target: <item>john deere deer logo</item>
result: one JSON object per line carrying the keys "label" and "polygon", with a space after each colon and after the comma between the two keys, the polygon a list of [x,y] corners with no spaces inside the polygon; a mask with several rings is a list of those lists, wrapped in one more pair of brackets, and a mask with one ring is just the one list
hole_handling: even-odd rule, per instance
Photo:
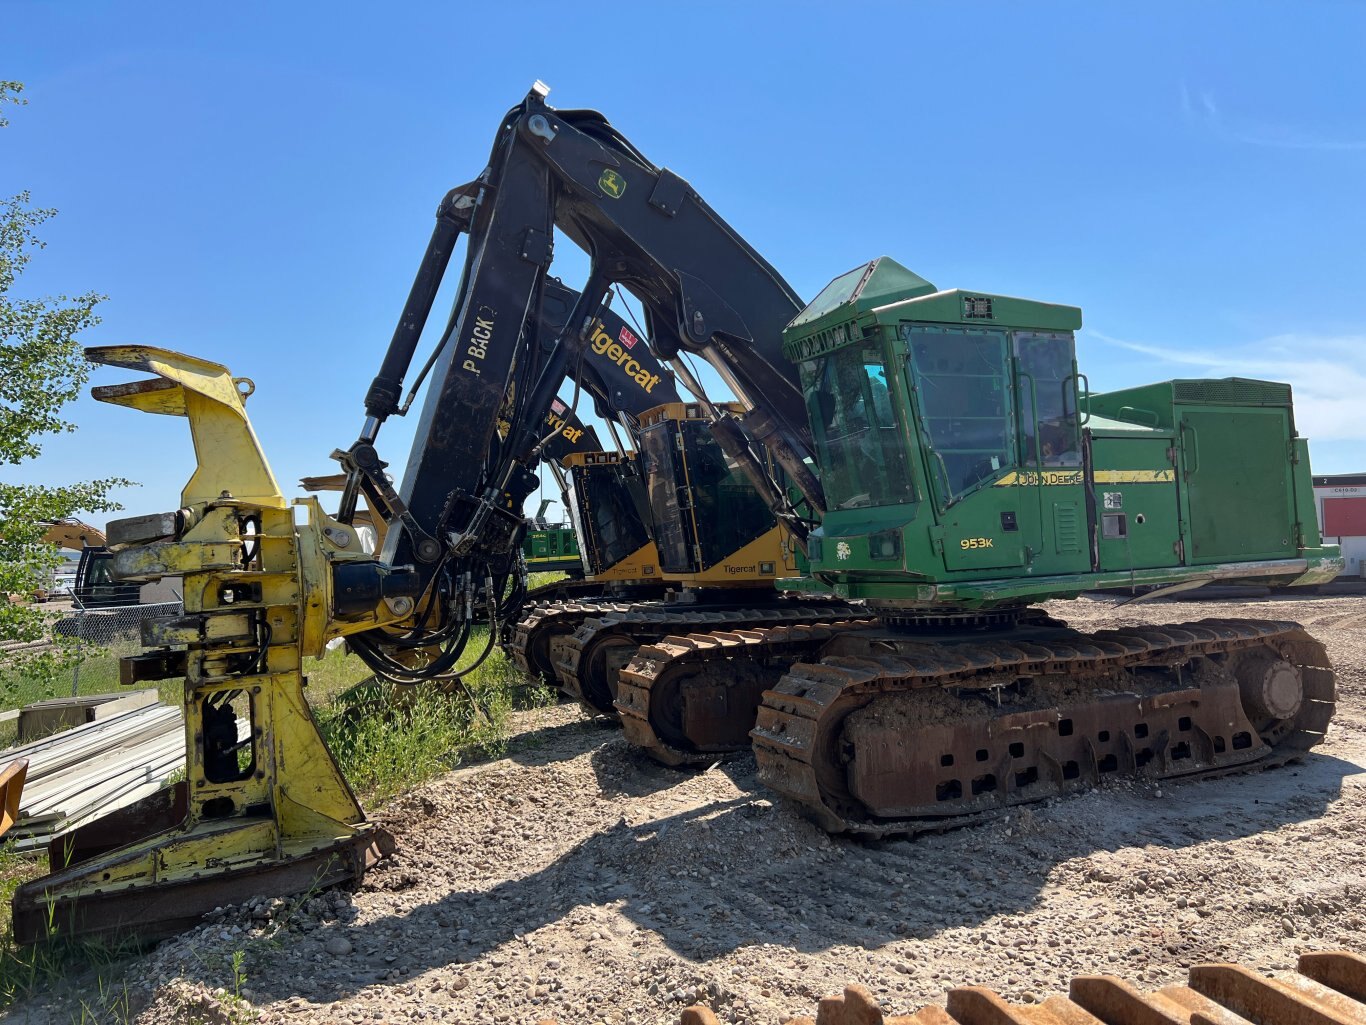
{"label": "john deere deer logo", "polygon": [[610,198],[617,199],[623,195],[626,188],[626,181],[614,170],[607,168],[602,173],[598,182],[600,190]]}

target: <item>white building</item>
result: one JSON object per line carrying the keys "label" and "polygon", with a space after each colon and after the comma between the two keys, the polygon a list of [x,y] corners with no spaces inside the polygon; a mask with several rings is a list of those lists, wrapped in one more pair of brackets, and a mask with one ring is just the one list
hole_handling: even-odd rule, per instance
{"label": "white building", "polygon": [[1340,545],[1345,563],[1344,576],[1366,576],[1366,473],[1345,475],[1313,476],[1313,485],[1320,527],[1325,542]]}

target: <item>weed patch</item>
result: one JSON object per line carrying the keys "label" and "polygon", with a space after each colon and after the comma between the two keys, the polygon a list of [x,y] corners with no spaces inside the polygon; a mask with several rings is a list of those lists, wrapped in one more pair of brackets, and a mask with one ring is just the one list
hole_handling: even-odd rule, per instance
{"label": "weed patch", "polygon": [[[314,710],[321,729],[345,777],[370,806],[382,804],[415,785],[471,759],[501,755],[505,745],[509,715],[516,708],[546,705],[554,699],[545,687],[529,684],[498,646],[456,686],[400,686],[377,682],[352,687],[342,699]],[[476,628],[462,666],[471,666],[481,655],[487,643],[487,628]]]}

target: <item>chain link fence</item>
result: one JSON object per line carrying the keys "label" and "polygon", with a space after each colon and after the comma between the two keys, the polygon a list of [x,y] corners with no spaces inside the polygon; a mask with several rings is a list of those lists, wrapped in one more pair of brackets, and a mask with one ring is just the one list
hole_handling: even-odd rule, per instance
{"label": "chain link fence", "polygon": [[55,624],[54,632],[65,635],[71,645],[75,658],[70,681],[70,695],[101,693],[119,689],[119,658],[137,653],[140,649],[141,625],[144,620],[177,616],[182,613],[182,602],[172,602],[96,608],[73,607],[73,615]]}
{"label": "chain link fence", "polygon": [[140,650],[141,623],[147,619],[182,615],[183,604],[179,601],[124,606],[86,607],[74,600],[69,608],[57,604],[49,610],[46,635],[37,640],[0,646],[0,664],[5,669],[0,678],[0,723],[13,718],[14,711],[34,702],[59,697],[115,692],[119,690],[119,659]]}

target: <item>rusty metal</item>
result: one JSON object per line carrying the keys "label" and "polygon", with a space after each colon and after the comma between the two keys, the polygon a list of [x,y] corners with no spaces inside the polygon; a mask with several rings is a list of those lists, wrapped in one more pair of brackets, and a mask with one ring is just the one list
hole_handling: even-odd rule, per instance
{"label": "rusty metal", "polygon": [[[1189,985],[1172,985],[1147,993],[1114,976],[1084,976],[1073,979],[1067,996],[1051,995],[1039,1003],[1013,1004],[986,987],[960,987],[947,992],[946,1008],[931,1004],[908,1015],[886,1015],[872,994],[862,986],[848,986],[841,995],[822,998],[816,1018],[792,1018],[785,1025],[1061,1025],[1366,1025],[1366,959],[1348,952],[1302,954],[1296,972],[1267,977],[1240,966],[1228,964],[1195,965],[1189,971]],[[704,1007],[685,1010],[684,1024],[712,1025],[717,1019]]]}
{"label": "rusty metal", "polygon": [[795,662],[814,655],[839,632],[867,627],[872,620],[840,619],[833,622],[799,623],[752,629],[670,636],[641,647],[618,676],[615,704],[628,741],[667,766],[702,764],[721,754],[748,749],[749,735],[763,691],[772,688]]}
{"label": "rusty metal", "polygon": [[[1038,625],[994,642],[971,637],[930,641],[874,631],[846,632],[825,647],[818,662],[797,663],[763,699],[752,736],[761,780],[800,803],[827,829],[877,835],[917,833],[981,821],[1011,807],[1093,785],[1107,776],[1191,777],[1277,764],[1299,756],[1322,740],[1334,708],[1333,676],[1323,647],[1294,623],[1209,620],[1178,626],[1129,628],[1090,634]],[[1292,666],[1300,684],[1296,714],[1288,720],[1251,719],[1242,702],[1248,679],[1265,680],[1268,664]]]}
{"label": "rusty metal", "polygon": [[188,782],[182,780],[140,800],[54,838],[47,847],[50,872],[57,872],[93,859],[124,846],[172,829],[184,821],[189,809]]}
{"label": "rusty metal", "polygon": [[1339,951],[1308,953],[1302,955],[1299,962],[1300,974],[1366,1005],[1366,958],[1354,953]]}
{"label": "rusty metal", "polygon": [[605,612],[627,612],[632,605],[605,598],[586,598],[575,600],[536,604],[526,609],[514,628],[512,639],[506,646],[506,651],[523,674],[533,679],[542,679],[555,684],[557,679],[551,653],[551,644],[555,638],[573,633],[587,619]]}
{"label": "rusty metal", "polygon": [[551,652],[553,638],[572,634],[585,619],[610,611],[623,612],[640,605],[653,603],[661,599],[667,587],[667,583],[627,584],[590,579],[576,580],[564,579],[540,586],[528,592],[523,613],[504,648],[523,674],[555,684],[556,678]]}
{"label": "rusty metal", "polygon": [[[123,940],[134,937],[143,943],[175,935],[199,924],[206,912],[217,906],[241,902],[263,893],[284,894],[306,892],[361,879],[367,870],[394,852],[395,844],[389,834],[379,830],[354,834],[305,850],[290,853],[290,857],[266,864],[258,863],[239,868],[225,866],[201,878],[181,878],[156,881],[156,885],[61,895],[14,902],[13,933],[22,943],[32,943],[57,934]],[[53,890],[84,876],[85,865],[76,865],[43,878]],[[166,844],[175,842],[175,830],[165,833]]]}
{"label": "rusty metal", "polygon": [[0,835],[6,833],[17,821],[22,790],[25,782],[29,763],[27,759],[16,759],[8,764],[0,773]]}
{"label": "rusty metal", "polygon": [[[656,644],[668,636],[767,629],[775,626],[830,623],[867,614],[863,607],[844,602],[785,598],[777,598],[770,603],[746,606],[649,603],[633,606],[624,611],[610,610],[584,620],[570,636],[558,636],[552,643],[555,669],[561,688],[576,697],[589,712],[615,718],[619,673],[626,668],[642,646]],[[745,724],[752,718],[745,711]]]}

